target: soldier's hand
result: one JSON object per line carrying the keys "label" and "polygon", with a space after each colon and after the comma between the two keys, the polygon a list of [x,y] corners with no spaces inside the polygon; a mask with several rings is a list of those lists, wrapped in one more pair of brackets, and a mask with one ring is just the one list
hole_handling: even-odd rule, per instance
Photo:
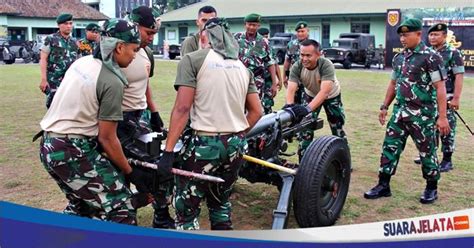
{"label": "soldier's hand", "polygon": [[277,95],[279,86],[278,87],[278,83],[273,83],[275,84],[272,84],[271,91],[273,99],[276,95]]}
{"label": "soldier's hand", "polygon": [[39,87],[42,92],[44,93],[49,87],[49,85],[47,81],[45,80],[41,80]]}
{"label": "soldier's hand", "polygon": [[381,110],[380,109],[379,117],[379,121],[382,126],[385,125],[387,113],[387,110],[385,109]]}
{"label": "soldier's hand", "polygon": [[286,76],[283,82],[284,87],[287,88],[288,88],[288,79]]}
{"label": "soldier's hand", "polygon": [[150,122],[152,130],[156,132],[162,132],[163,130],[164,124],[158,112],[152,112],[150,118]]}
{"label": "soldier's hand", "polygon": [[126,175],[130,181],[130,182],[134,184],[139,192],[146,193],[150,193],[150,189],[152,184],[153,184],[153,177],[152,175],[142,171],[138,169],[132,169],[132,172]]}
{"label": "soldier's hand", "polygon": [[171,152],[164,151],[162,156],[158,163],[157,162],[158,167],[157,168],[157,172],[160,177],[170,177],[171,175],[171,171],[174,160],[174,154],[175,153]]}
{"label": "soldier's hand", "polygon": [[450,101],[448,101],[448,107],[454,110],[458,110],[459,108],[460,103],[459,99],[454,99],[454,98]]}
{"label": "soldier's hand", "polygon": [[313,111],[308,107],[310,106],[297,105],[293,105],[293,106],[283,109],[286,111],[292,114],[293,118],[293,123],[291,124],[296,124],[300,122],[301,122],[302,119],[310,113]]}
{"label": "soldier's hand", "polygon": [[449,123],[446,117],[442,118],[438,118],[437,123],[436,122],[437,127],[440,132],[441,135],[444,136],[448,135],[450,131],[450,128]]}

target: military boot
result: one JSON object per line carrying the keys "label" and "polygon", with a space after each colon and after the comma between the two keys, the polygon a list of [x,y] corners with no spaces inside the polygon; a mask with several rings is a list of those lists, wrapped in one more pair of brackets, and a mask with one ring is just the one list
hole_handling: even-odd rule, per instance
{"label": "military boot", "polygon": [[442,161],[439,165],[439,168],[440,172],[447,172],[453,169],[453,165],[451,161],[452,152],[446,152],[444,154],[443,152],[443,157]]}
{"label": "military boot", "polygon": [[420,202],[423,204],[430,204],[437,200],[438,199],[437,188],[437,181],[427,181],[427,185],[421,197],[420,198]]}
{"label": "military boot", "polygon": [[153,228],[170,229],[175,229],[175,223],[174,219],[170,216],[168,207],[163,208],[155,209],[154,214],[153,224]]}
{"label": "military boot", "polygon": [[379,174],[379,181],[377,185],[368,191],[364,193],[364,198],[369,199],[376,199],[382,197],[390,197],[391,195],[390,184],[389,186],[391,176],[389,175],[383,174]]}

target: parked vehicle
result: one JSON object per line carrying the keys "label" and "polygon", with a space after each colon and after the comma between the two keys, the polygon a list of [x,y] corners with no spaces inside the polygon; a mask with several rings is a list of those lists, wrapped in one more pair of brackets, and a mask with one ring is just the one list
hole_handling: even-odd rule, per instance
{"label": "parked vehicle", "polygon": [[277,56],[278,62],[280,65],[284,63],[286,53],[288,44],[291,40],[295,38],[295,35],[290,33],[275,33],[275,35],[271,38],[269,40],[270,45]]}
{"label": "parked vehicle", "polygon": [[174,59],[178,56],[180,56],[181,45],[179,44],[172,44],[170,45],[169,46],[169,57],[170,59]]}
{"label": "parked vehicle", "polygon": [[375,36],[370,34],[360,33],[343,33],[339,35],[339,39],[334,40],[331,48],[324,49],[323,52],[326,58],[330,59],[334,63],[341,63],[345,69],[349,69],[352,67],[352,63],[356,63],[358,64],[365,65],[366,59],[366,51],[370,44],[375,45]]}

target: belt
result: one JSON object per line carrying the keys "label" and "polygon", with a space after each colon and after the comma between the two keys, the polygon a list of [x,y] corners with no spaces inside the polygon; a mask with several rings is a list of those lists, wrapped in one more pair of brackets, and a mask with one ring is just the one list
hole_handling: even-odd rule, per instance
{"label": "belt", "polygon": [[199,136],[219,136],[235,134],[239,133],[240,132],[235,133],[229,132],[211,132],[203,131],[193,130],[193,134]]}
{"label": "belt", "polygon": [[61,134],[53,132],[46,132],[45,130],[44,135],[45,137],[54,138],[65,138],[72,139],[70,138],[79,139],[88,139],[93,137],[83,135],[75,134]]}

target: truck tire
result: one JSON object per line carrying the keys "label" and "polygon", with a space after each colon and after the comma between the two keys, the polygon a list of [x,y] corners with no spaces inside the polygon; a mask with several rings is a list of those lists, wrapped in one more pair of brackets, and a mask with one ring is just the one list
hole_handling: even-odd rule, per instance
{"label": "truck tire", "polygon": [[295,179],[295,183],[293,193],[293,204],[295,217],[299,226],[303,228],[325,226],[333,225],[339,217],[345,202],[349,187],[351,171],[351,160],[349,147],[344,139],[334,136],[322,136],[312,142],[305,152],[298,169]]}
{"label": "truck tire", "polygon": [[11,64],[15,63],[15,58],[8,60],[4,60],[4,63],[7,64]]}
{"label": "truck tire", "polygon": [[169,58],[172,60],[174,60],[175,59],[177,55],[175,54],[169,54]]}
{"label": "truck tire", "polygon": [[344,69],[351,69],[352,65],[352,60],[350,56],[348,56],[342,63]]}

